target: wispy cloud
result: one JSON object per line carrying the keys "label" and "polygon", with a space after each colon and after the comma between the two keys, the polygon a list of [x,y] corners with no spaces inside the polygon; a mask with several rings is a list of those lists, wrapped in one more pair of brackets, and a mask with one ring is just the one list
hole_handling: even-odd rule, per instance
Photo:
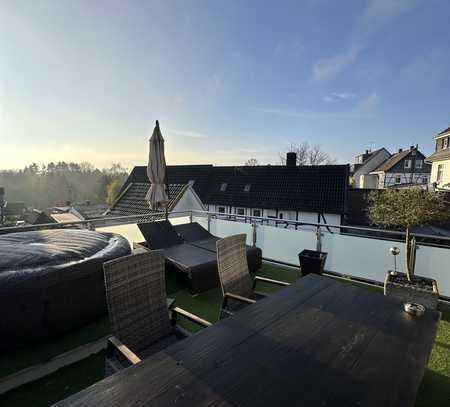
{"label": "wispy cloud", "polygon": [[330,79],[336,76],[355,63],[362,52],[366,47],[366,43],[372,34],[382,29],[384,26],[413,9],[417,4],[417,0],[370,0],[362,15],[358,18],[354,25],[350,45],[340,52],[320,59],[312,65],[312,79],[315,81],[322,81]]}
{"label": "wispy cloud", "polygon": [[353,93],[347,92],[334,92],[323,97],[322,100],[329,103],[339,101],[345,101],[354,99],[357,96]]}
{"label": "wispy cloud", "polygon": [[363,49],[363,47],[358,45],[358,46],[355,45],[348,49],[334,55],[327,57],[321,59],[313,65],[312,70],[312,76],[313,80],[318,81],[330,79],[338,74],[348,67],[349,65],[353,64]]}
{"label": "wispy cloud", "polygon": [[355,29],[355,35],[360,37],[369,35],[381,29],[392,21],[413,9],[418,4],[418,0],[370,0],[363,14],[359,19]]}
{"label": "wispy cloud", "polygon": [[262,108],[256,109],[260,112],[273,115],[285,117],[306,119],[307,120],[342,119],[369,119],[375,116],[379,100],[376,93],[372,93],[362,99],[352,107],[349,109],[337,111],[320,111],[296,109]]}
{"label": "wispy cloud", "polygon": [[189,130],[175,129],[168,129],[167,132],[172,135],[181,137],[185,137],[199,139],[204,139],[208,138],[208,135],[194,131]]}

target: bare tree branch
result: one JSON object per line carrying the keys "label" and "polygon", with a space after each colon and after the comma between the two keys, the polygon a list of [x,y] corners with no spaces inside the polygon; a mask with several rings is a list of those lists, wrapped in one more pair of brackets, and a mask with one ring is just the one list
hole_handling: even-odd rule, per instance
{"label": "bare tree branch", "polygon": [[[322,148],[318,145],[310,146],[308,142],[303,142],[298,144],[292,143],[287,147],[286,152],[295,152],[297,156],[297,165],[326,165],[333,164],[337,161],[330,157],[329,154],[322,150]],[[286,161],[286,153],[279,153],[280,159],[282,165],[285,165]]]}

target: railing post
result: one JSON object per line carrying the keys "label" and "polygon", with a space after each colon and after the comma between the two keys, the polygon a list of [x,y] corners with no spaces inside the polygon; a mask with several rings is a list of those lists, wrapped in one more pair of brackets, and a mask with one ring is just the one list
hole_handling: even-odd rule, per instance
{"label": "railing post", "polygon": [[322,243],[321,239],[322,235],[320,228],[321,227],[317,227],[316,232],[316,250],[320,252],[322,251]]}
{"label": "railing post", "polygon": [[207,229],[209,233],[210,231],[211,216],[208,212],[207,219]]}
{"label": "railing post", "polygon": [[254,247],[256,246],[257,238],[257,226],[256,222],[253,222],[252,225],[252,246]]}

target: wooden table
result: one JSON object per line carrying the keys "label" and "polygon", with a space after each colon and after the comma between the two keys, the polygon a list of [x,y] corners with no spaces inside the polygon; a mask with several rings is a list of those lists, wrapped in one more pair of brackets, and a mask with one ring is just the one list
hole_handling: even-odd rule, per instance
{"label": "wooden table", "polygon": [[434,340],[440,316],[438,311],[427,311],[423,317],[412,317],[402,311],[402,304],[397,300],[325,277],[310,275],[287,287],[236,314],[142,362],[92,386],[57,404],[57,406],[121,406],[297,406],[413,406]]}

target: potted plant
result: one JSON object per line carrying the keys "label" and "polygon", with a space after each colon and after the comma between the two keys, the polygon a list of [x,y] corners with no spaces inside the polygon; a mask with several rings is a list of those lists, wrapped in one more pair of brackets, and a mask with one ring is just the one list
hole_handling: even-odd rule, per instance
{"label": "potted plant", "polygon": [[411,232],[411,228],[416,225],[431,224],[439,223],[447,219],[449,210],[443,195],[425,190],[419,187],[400,189],[388,189],[381,191],[374,191],[369,194],[369,219],[374,224],[387,227],[403,228],[406,232],[405,251],[405,273],[387,272],[384,289],[386,295],[395,296],[406,302],[413,302],[421,304],[427,308],[436,308],[439,295],[436,281],[432,279],[414,275],[416,254],[416,241]]}

